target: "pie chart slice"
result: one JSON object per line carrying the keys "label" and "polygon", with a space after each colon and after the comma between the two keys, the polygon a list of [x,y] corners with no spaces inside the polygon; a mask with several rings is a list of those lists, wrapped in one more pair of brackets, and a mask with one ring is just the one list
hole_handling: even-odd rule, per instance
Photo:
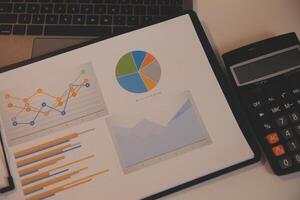
{"label": "pie chart slice", "polygon": [[145,66],[145,67],[140,69],[139,72],[139,73],[144,75],[146,76],[152,80],[157,83],[159,81],[161,73],[161,71],[159,63],[155,60],[154,62],[150,63],[150,64]]}
{"label": "pie chart slice", "polygon": [[116,77],[118,82],[121,87],[130,92],[137,93],[143,93],[151,90],[155,88],[160,79],[161,73],[159,62],[155,58],[155,57],[148,53],[144,51],[133,51],[128,53],[121,57],[117,65],[116,70]]}
{"label": "pie chart slice", "polygon": [[145,85],[143,81],[138,73],[134,73],[132,74],[127,75],[120,77],[118,77],[118,81],[121,86],[127,90],[131,92],[138,93],[143,93],[148,91],[148,90]]}

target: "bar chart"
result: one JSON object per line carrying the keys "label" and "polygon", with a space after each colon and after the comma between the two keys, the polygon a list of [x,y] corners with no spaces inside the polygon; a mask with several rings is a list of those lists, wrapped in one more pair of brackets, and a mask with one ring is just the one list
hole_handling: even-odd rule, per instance
{"label": "bar chart", "polygon": [[89,129],[84,131],[70,133],[63,136],[52,139],[14,152],[15,163],[17,168],[17,171],[25,200],[37,200],[49,198],[59,195],[64,192],[73,188],[77,188],[84,184],[87,184],[93,181],[96,177],[107,174],[110,170],[107,168],[97,169],[89,165],[89,161],[95,162],[95,155],[92,153],[82,149],[83,145],[80,141],[81,134],[88,134],[95,129]]}

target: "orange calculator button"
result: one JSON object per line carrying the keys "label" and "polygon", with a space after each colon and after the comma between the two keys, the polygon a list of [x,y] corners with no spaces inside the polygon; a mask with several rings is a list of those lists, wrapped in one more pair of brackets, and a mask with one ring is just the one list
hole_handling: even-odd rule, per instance
{"label": "orange calculator button", "polygon": [[272,150],[274,155],[276,156],[280,156],[284,154],[285,154],[285,150],[283,146],[284,145],[278,145],[272,148]]}
{"label": "orange calculator button", "polygon": [[275,144],[279,142],[279,138],[277,133],[276,132],[272,132],[274,133],[271,133],[266,136],[266,140],[267,140],[269,144]]}

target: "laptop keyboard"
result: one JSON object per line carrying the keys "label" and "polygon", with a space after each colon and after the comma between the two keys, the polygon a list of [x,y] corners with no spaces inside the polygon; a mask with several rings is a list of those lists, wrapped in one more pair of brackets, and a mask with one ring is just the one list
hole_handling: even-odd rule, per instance
{"label": "laptop keyboard", "polygon": [[129,28],[142,25],[146,25],[150,23],[178,13],[183,10],[183,0],[0,0],[0,34],[11,35],[38,35],[61,36],[107,36],[112,34],[126,32]]}

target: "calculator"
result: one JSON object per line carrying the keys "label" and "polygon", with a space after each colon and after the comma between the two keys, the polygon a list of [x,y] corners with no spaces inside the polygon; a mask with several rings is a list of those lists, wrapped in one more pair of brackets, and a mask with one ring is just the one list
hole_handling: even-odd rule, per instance
{"label": "calculator", "polygon": [[243,108],[249,120],[253,127],[255,135],[263,150],[275,174],[280,175],[289,174],[300,170],[300,43],[295,33],[289,33],[260,41],[231,51],[222,55],[226,67],[226,71],[230,81],[235,89],[241,102]]}

